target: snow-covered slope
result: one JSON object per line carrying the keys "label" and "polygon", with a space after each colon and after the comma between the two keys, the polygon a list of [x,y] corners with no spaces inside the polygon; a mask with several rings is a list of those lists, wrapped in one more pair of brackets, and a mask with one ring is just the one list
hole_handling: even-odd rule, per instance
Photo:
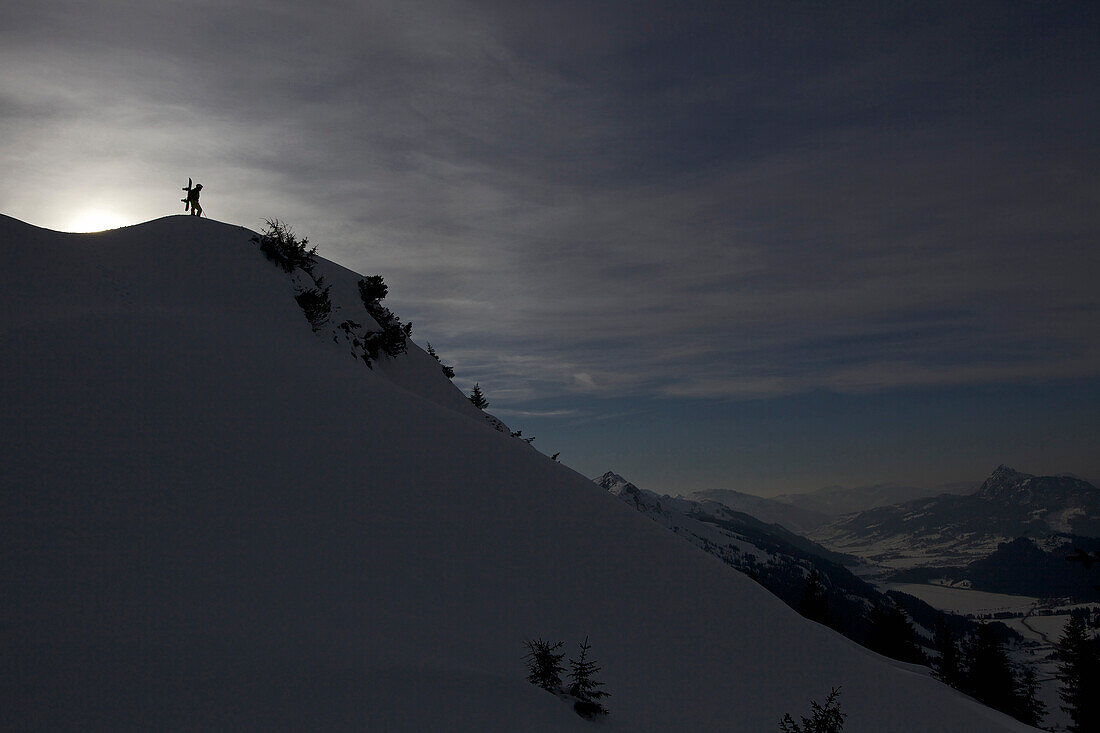
{"label": "snow-covered slope", "polygon": [[[657,525],[571,470],[491,428],[418,349],[370,371],[340,344],[309,330],[287,276],[263,258],[240,227],[180,216],[96,235],[60,235],[0,216],[0,243],[8,273],[1,293],[3,352],[0,375],[3,590],[0,594],[3,682],[0,728],[7,730],[162,730],[583,731],[592,727],[557,698],[525,682],[523,641],[540,635],[576,646],[587,634],[607,688],[610,729],[628,731],[769,731],[785,711],[800,713],[840,685],[847,731],[996,731],[1025,729],[911,669],[899,668],[794,613],[756,584]],[[354,274],[322,262],[339,308],[355,311]]]}

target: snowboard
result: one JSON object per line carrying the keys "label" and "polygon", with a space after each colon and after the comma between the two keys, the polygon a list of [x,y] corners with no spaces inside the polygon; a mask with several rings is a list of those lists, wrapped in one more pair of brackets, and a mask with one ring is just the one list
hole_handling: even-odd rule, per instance
{"label": "snowboard", "polygon": [[189,177],[187,186],[181,189],[187,193],[187,197],[181,200],[185,205],[185,212],[189,211],[190,207],[189,197],[192,189],[192,179]]}

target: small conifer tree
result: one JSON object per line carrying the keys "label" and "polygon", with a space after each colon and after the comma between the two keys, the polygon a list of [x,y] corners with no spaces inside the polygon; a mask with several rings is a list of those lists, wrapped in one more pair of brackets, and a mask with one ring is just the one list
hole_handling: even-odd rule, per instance
{"label": "small conifer tree", "polygon": [[308,248],[309,240],[305,237],[298,240],[290,226],[277,219],[271,219],[265,221],[265,227],[258,237],[253,237],[252,241],[258,243],[261,252],[286,272],[290,273],[299,268],[312,275],[316,260],[316,247]]}
{"label": "small conifer tree", "polygon": [[916,664],[923,664],[927,661],[921,647],[913,624],[902,609],[893,603],[876,605],[871,611],[868,635],[868,646],[879,653],[899,660]]}
{"label": "small conifer tree", "polygon": [[480,410],[484,410],[489,406],[489,402],[485,397],[480,389],[479,383],[476,383],[469,397],[472,404]]}
{"label": "small conifer tree", "polygon": [[841,733],[846,715],[841,712],[838,700],[840,688],[833,688],[823,705],[811,699],[811,718],[801,716],[801,723],[796,723],[788,712],[779,722],[780,729],[785,733]]}
{"label": "small conifer tree", "polygon": [[1018,677],[1016,693],[1017,707],[1013,714],[1018,720],[1034,727],[1039,727],[1046,714],[1047,705],[1038,698],[1039,686],[1034,665],[1025,665]]}
{"label": "small conifer tree", "polygon": [[252,237],[252,241],[258,244],[261,251],[266,257],[286,272],[291,273],[300,268],[313,279],[315,287],[302,289],[295,297],[315,333],[328,321],[332,307],[329,295],[330,287],[324,287],[323,278],[314,275],[314,268],[316,264],[316,247],[308,248],[309,239],[305,237],[298,239],[290,226],[277,219],[266,220],[265,227],[259,236]]}
{"label": "small conifer tree", "polygon": [[381,275],[370,275],[360,280],[358,286],[361,297],[367,310],[370,311],[378,305],[388,294],[388,288]]}
{"label": "small conifer tree", "polygon": [[[330,287],[319,288],[321,287],[307,289],[295,296],[295,299],[303,311],[314,332],[318,331],[328,320],[332,310],[332,306],[329,296]],[[317,286],[323,285],[322,279],[318,277]]]}
{"label": "small conifer tree", "polygon": [[453,379],[455,376],[455,372],[453,368],[443,363],[435,351],[430,342],[427,343],[427,353],[439,363],[444,374],[449,379]]}
{"label": "small conifer tree", "polygon": [[364,337],[365,350],[364,359],[369,367],[371,360],[377,359],[380,353],[396,356],[407,352],[407,341],[411,337],[412,323],[402,324],[397,316],[379,302],[388,294],[388,288],[380,275],[372,275],[360,279],[358,283],[359,292],[366,311],[380,326],[381,330],[368,333]]}
{"label": "small conifer tree", "polygon": [[961,684],[962,678],[959,655],[958,645],[954,636],[945,621],[941,617],[936,623],[934,642],[935,648],[939,653],[939,657],[934,664],[934,673],[937,678],[950,686],[957,687]]}
{"label": "small conifer tree", "polygon": [[579,659],[570,659],[570,682],[569,693],[579,700],[574,706],[576,712],[584,717],[607,714],[607,709],[598,701],[610,694],[599,689],[604,684],[592,678],[601,669],[595,662],[588,659],[587,655],[590,647],[587,635],[585,639],[580,645],[580,652]]}
{"label": "small conifer tree", "polygon": [[559,692],[562,684],[561,673],[565,670],[562,661],[566,653],[557,651],[564,646],[564,642],[551,643],[540,638],[524,642],[529,654],[525,656],[529,672],[527,680],[531,683],[553,692]]}
{"label": "small conifer tree", "polygon": [[1012,715],[1017,707],[1015,674],[1005,648],[994,626],[981,622],[976,634],[963,645],[963,665],[967,671],[964,677],[963,691],[992,708]]}
{"label": "small conifer tree", "polygon": [[1071,722],[1067,728],[1074,733],[1100,730],[1100,640],[1091,634],[1080,616],[1072,613],[1057,644],[1058,676],[1063,685],[1060,694],[1063,703],[1062,710],[1068,713]]}
{"label": "small conifer tree", "polygon": [[806,579],[798,611],[805,617],[816,622],[828,625],[830,621],[830,616],[826,591],[818,571],[813,568]]}

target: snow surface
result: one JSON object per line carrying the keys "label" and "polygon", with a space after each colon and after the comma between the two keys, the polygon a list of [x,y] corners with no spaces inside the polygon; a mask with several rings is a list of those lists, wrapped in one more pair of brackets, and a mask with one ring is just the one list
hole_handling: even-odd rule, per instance
{"label": "snow surface", "polygon": [[[0,216],[0,242],[9,274],[0,295],[4,349],[0,372],[3,592],[0,596],[3,680],[0,728],[7,730],[161,730],[584,731],[599,725],[621,731],[772,731],[784,712],[800,713],[840,685],[847,733],[1028,730],[909,667],[900,667],[797,615],[758,585],[649,520],[578,474],[490,427],[420,349],[370,370],[324,333],[313,334],[295,302],[290,278],[263,258],[244,228],[178,215],[96,235],[60,234]],[[524,682],[523,641],[539,635],[575,646],[587,635],[608,691],[611,716],[600,724],[583,721],[561,700]],[[322,263],[343,314],[360,313],[353,272]]]}
{"label": "snow surface", "polygon": [[1025,613],[1036,607],[1040,599],[1033,597],[994,593],[941,585],[917,583],[890,583],[887,588],[914,596],[939,609],[965,615],[990,614],[1008,612]]}

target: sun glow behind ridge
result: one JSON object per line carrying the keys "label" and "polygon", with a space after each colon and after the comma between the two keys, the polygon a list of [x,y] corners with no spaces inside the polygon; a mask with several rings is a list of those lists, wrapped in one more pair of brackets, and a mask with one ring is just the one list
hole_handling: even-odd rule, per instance
{"label": "sun glow behind ridge", "polygon": [[85,233],[102,231],[127,225],[126,219],[120,215],[112,211],[104,209],[85,209],[78,212],[68,223],[62,231]]}

